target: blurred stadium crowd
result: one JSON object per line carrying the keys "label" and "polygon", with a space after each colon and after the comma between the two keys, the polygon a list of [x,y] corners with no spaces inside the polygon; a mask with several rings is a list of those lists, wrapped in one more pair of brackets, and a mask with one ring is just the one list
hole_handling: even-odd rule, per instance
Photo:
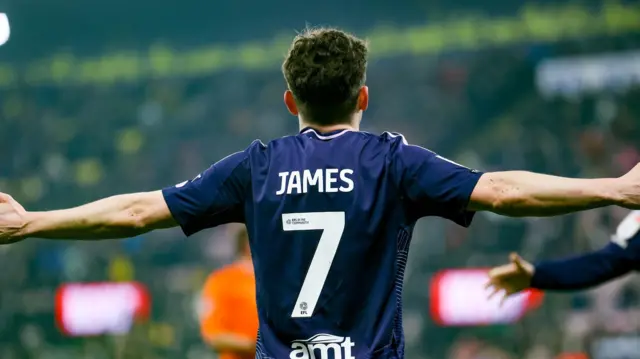
{"label": "blurred stadium crowd", "polygon": [[[289,116],[281,102],[284,82],[276,67],[263,71],[231,70],[194,78],[153,79],[109,86],[32,86],[21,82],[0,90],[0,189],[13,195],[31,209],[50,209],[75,205],[107,195],[169,186],[190,178],[229,153],[242,149],[257,137],[264,141],[297,131],[297,120]],[[374,132],[389,130],[403,133],[410,143],[421,145],[468,166],[481,169],[526,169],[568,176],[617,176],[640,160],[640,87],[567,96],[543,96],[536,85],[536,67],[543,58],[622,51],[640,48],[640,32],[621,36],[513,46],[426,56],[398,56],[371,63],[368,80],[373,103],[364,118],[364,130]],[[234,250],[228,228],[220,228],[186,239],[177,231],[167,231],[120,241],[95,243],[33,240],[0,249],[0,359],[27,358],[214,358],[214,354],[201,342],[197,325],[197,294],[208,272],[231,260]],[[562,218],[515,220],[493,215],[479,215],[469,232],[439,220],[424,220],[417,225],[405,286],[405,326],[408,358],[439,359],[554,359],[561,352],[585,352],[589,338],[604,333],[640,333],[640,279],[634,276],[587,293],[575,295],[547,294],[541,307],[516,324],[460,328],[442,327],[435,324],[429,314],[429,282],[435,272],[446,268],[485,267],[505,261],[510,250],[533,259],[595,249],[604,245],[625,211],[612,208]],[[55,290],[64,282],[122,281],[135,280],[148,286],[153,302],[150,321],[137,325],[128,335],[112,337],[66,338],[58,332],[54,319]],[[479,298],[468,298],[469,307]]]}

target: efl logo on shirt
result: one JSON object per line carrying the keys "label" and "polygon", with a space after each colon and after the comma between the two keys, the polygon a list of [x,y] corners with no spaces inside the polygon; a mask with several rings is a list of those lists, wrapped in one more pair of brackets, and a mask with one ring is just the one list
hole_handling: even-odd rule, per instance
{"label": "efl logo on shirt", "polygon": [[306,340],[294,340],[291,345],[290,359],[328,359],[332,358],[337,359],[355,359],[351,352],[351,348],[355,346],[350,337],[344,337],[327,334],[317,334]]}

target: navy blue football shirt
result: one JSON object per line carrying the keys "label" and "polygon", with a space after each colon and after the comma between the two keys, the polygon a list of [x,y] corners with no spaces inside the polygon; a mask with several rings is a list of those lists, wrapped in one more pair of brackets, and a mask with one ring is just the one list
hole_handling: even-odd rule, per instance
{"label": "navy blue football shirt", "polygon": [[256,140],[245,150],[222,159],[194,179],[163,190],[170,211],[187,236],[224,223],[239,222],[247,225],[255,273],[259,327],[257,358],[343,359],[364,358],[402,358],[404,353],[402,322],[402,283],[412,231],[417,219],[426,216],[440,216],[467,227],[474,214],[466,210],[470,196],[481,174],[439,156],[421,147],[409,145],[401,135],[386,133],[379,136],[364,132],[345,130],[322,133],[308,127],[299,134],[271,141],[267,146]]}

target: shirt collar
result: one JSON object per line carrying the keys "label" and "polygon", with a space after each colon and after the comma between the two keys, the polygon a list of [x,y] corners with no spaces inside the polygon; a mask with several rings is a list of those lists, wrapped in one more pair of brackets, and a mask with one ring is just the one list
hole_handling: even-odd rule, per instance
{"label": "shirt collar", "polygon": [[300,134],[304,134],[314,136],[322,140],[328,140],[336,138],[346,133],[355,131],[352,129],[338,129],[333,131],[325,132],[321,132],[311,127],[304,127],[300,132]]}

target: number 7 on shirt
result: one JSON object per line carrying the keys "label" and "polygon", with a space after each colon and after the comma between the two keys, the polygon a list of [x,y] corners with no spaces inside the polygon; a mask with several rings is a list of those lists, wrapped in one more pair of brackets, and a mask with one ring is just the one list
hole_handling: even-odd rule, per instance
{"label": "number 7 on shirt", "polygon": [[309,213],[290,213],[282,215],[283,227],[283,231],[323,230],[319,242],[303,283],[291,315],[292,318],[300,318],[311,317],[313,313],[331,266],[340,242],[345,226],[345,212],[311,212]]}

